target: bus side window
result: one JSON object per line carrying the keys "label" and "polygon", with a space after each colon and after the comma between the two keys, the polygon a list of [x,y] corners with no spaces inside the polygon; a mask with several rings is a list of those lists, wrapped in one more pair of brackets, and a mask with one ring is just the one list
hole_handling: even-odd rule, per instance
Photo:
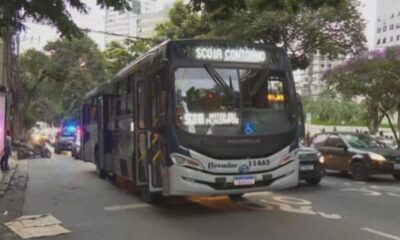
{"label": "bus side window", "polygon": [[158,81],[157,82],[158,79],[156,78],[151,81],[151,98],[152,104],[151,102],[152,114],[152,127],[155,128],[159,127],[160,125],[160,120],[159,97],[160,97],[159,90],[160,92]]}
{"label": "bus side window", "polygon": [[145,101],[146,100],[145,97],[143,85],[143,81],[139,81],[137,85],[138,90],[137,88],[138,100],[137,103],[138,109],[138,113],[139,127],[141,128],[145,128],[145,111],[144,107]]}

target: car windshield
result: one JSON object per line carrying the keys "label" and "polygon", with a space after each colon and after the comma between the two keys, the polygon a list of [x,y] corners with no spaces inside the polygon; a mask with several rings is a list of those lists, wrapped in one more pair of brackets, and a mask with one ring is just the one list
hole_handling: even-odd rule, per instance
{"label": "car windshield", "polygon": [[256,69],[250,69],[214,68],[207,66],[203,68],[180,68],[176,70],[175,75],[176,110],[178,125],[185,130],[191,133],[204,135],[235,136],[279,133],[289,129],[291,123],[288,116],[287,109],[287,102],[285,84],[285,76],[284,72],[274,72],[266,70]]}
{"label": "car windshield", "polygon": [[366,134],[342,134],[342,136],[352,147],[357,148],[377,148],[382,146],[377,140]]}

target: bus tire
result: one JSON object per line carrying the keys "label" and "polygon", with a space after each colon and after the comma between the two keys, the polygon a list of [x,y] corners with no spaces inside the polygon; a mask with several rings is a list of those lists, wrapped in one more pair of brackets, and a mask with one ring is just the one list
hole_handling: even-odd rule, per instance
{"label": "bus tire", "polygon": [[104,169],[99,166],[99,155],[97,146],[96,145],[95,152],[95,158],[96,166],[96,170],[98,177],[102,179],[106,179],[107,177],[107,173]]}
{"label": "bus tire", "polygon": [[147,185],[142,188],[142,197],[145,201],[146,202],[152,204],[159,204],[163,203],[165,199],[161,192],[150,192]]}
{"label": "bus tire", "polygon": [[230,194],[228,195],[230,199],[236,201],[234,200],[239,200],[243,198],[244,193],[239,193],[237,194]]}

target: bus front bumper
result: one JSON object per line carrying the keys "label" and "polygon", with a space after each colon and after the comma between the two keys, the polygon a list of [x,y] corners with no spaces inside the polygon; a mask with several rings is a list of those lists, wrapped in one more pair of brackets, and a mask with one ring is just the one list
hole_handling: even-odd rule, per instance
{"label": "bus front bumper", "polygon": [[163,195],[191,196],[212,195],[223,195],[236,194],[259,191],[276,190],[297,186],[298,182],[298,172],[299,164],[297,160],[295,160],[272,171],[268,171],[260,173],[249,173],[244,176],[254,177],[255,181],[254,185],[236,186],[234,184],[234,179],[244,175],[225,175],[219,174],[217,175],[177,165],[173,165],[169,167],[168,172],[170,181],[168,190]]}

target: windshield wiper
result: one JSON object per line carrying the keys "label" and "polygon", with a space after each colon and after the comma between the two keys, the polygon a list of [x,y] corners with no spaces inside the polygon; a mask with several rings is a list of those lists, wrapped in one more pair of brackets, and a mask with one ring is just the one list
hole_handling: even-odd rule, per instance
{"label": "windshield wiper", "polygon": [[235,98],[235,94],[232,88],[228,86],[222,77],[213,67],[208,64],[205,64],[205,68],[206,70],[212,78],[215,83],[219,86],[223,88],[223,90],[227,93],[232,97]]}
{"label": "windshield wiper", "polygon": [[270,72],[269,68],[264,68],[259,77],[256,81],[256,82],[250,92],[250,95],[251,97],[255,95],[261,86],[263,84],[264,80],[269,73]]}

